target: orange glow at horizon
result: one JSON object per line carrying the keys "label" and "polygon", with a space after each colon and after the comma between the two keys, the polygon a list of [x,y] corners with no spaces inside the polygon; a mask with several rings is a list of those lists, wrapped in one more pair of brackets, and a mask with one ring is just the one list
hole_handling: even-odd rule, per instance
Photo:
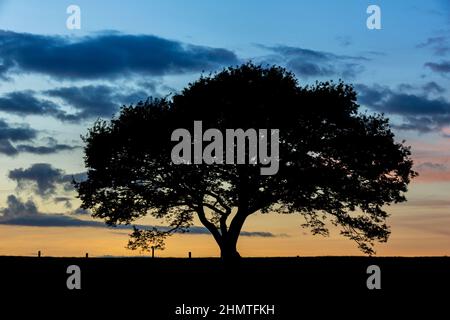
{"label": "orange glow at horizon", "polygon": [[[450,182],[417,181],[415,178],[407,194],[408,202],[385,207],[390,215],[387,221],[392,233],[387,243],[376,244],[375,249],[378,256],[439,256],[450,255],[450,202],[447,191],[450,187]],[[84,257],[86,252],[91,256],[147,256],[151,254],[126,249],[130,230],[86,227],[33,227],[6,225],[0,225],[0,255],[36,256],[39,249],[43,256],[73,256]],[[355,243],[341,236],[336,229],[330,229],[330,237],[312,236],[307,229],[301,228],[302,220],[300,215],[256,214],[249,216],[244,226],[244,231],[259,231],[272,233],[274,237],[256,237],[240,236],[237,248],[243,257],[347,255],[362,255]],[[209,234],[188,234],[176,234],[167,240],[166,250],[155,252],[159,257],[187,257],[189,251],[194,257],[218,257],[220,253],[217,245]],[[157,221],[151,218],[145,218],[143,224],[153,225]]]}
{"label": "orange glow at horizon", "polygon": [[[69,256],[82,257],[88,252],[90,257],[98,256],[149,256],[149,253],[142,253],[126,249],[129,230],[116,230],[87,227],[42,227],[0,226],[0,232],[2,239],[0,246],[0,255],[36,256],[39,249],[43,256]],[[255,237],[241,236],[237,247],[243,257],[272,257],[340,255],[362,255],[353,242],[339,235],[337,231],[332,229],[329,237],[313,236],[305,229],[301,229],[299,217],[295,215],[286,216],[268,215],[251,217],[246,225],[245,231],[255,230],[272,232],[275,237]],[[450,225],[450,214],[436,213],[428,215],[420,215],[411,210],[410,213],[400,212],[388,219],[392,232],[391,237],[387,243],[376,245],[377,256],[439,256],[450,255],[450,232],[446,226]],[[210,234],[177,234],[167,240],[166,250],[155,252],[158,257],[187,257],[188,252],[192,252],[193,257],[219,257],[219,249]]]}

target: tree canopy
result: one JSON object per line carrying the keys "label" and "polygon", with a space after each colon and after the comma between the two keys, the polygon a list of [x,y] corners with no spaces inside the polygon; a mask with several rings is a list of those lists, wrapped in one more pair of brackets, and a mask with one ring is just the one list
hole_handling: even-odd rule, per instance
{"label": "tree canopy", "polygon": [[[220,72],[201,77],[171,98],[149,99],[136,105],[123,107],[118,116],[109,121],[97,121],[84,138],[85,144],[85,161],[88,179],[76,185],[83,208],[92,210],[94,217],[103,218],[109,225],[128,224],[141,217],[148,215],[167,221],[168,229],[134,229],[128,247],[148,249],[152,246],[163,248],[165,237],[175,232],[186,231],[193,225],[195,216],[209,230],[219,246],[222,258],[231,260],[240,256],[235,246],[247,216],[257,213],[297,214],[303,217],[302,226],[310,229],[313,234],[328,235],[328,221],[340,228],[342,234],[355,242],[363,252],[372,254],[374,241],[386,242],[390,232],[386,222],[386,205],[405,201],[405,192],[410,181],[416,174],[412,169],[410,148],[395,140],[387,118],[382,115],[361,112],[357,103],[357,95],[352,86],[341,82],[318,82],[314,85],[300,86],[293,74],[278,66],[264,67],[249,63],[228,68]],[[173,164],[170,153],[176,142],[171,141],[171,135],[176,128],[192,129],[194,121],[200,120],[204,129],[216,128],[224,132],[228,128],[255,129],[262,128],[279,129],[279,169],[275,175],[260,175],[261,164]]]}

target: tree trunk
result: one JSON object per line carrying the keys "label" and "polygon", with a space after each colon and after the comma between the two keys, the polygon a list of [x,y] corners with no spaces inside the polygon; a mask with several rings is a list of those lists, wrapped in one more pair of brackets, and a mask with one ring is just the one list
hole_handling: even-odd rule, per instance
{"label": "tree trunk", "polygon": [[220,248],[221,252],[221,259],[227,264],[234,264],[239,261],[241,257],[237,250],[237,243],[241,230],[246,219],[248,215],[248,210],[239,209],[235,216],[231,222],[228,231],[225,227],[221,234],[216,226],[207,219],[202,207],[197,213],[200,220],[205,227],[210,231]]}
{"label": "tree trunk", "polygon": [[226,263],[232,263],[238,261],[241,257],[237,250],[237,236],[228,236],[223,239],[222,238],[222,243],[220,244],[221,254],[221,259]]}
{"label": "tree trunk", "polygon": [[239,209],[235,216],[231,222],[228,231],[225,235],[222,235],[221,240],[219,245],[221,250],[221,257],[223,261],[227,264],[234,264],[240,261],[241,257],[237,250],[237,243],[241,230],[246,219],[248,215],[246,210]]}

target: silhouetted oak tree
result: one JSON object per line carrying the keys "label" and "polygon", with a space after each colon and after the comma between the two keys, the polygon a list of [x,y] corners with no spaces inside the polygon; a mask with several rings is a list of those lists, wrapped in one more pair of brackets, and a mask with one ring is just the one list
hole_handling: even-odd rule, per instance
{"label": "silhouetted oak tree", "polygon": [[[412,169],[409,146],[395,142],[387,117],[359,112],[355,92],[352,87],[343,83],[326,82],[304,87],[299,86],[295,77],[284,69],[276,66],[266,68],[248,63],[239,67],[226,69],[221,72],[200,78],[171,99],[150,99],[146,102],[122,108],[119,116],[109,121],[97,121],[85,137],[85,163],[88,169],[88,180],[76,185],[83,208],[92,210],[93,216],[105,219],[108,225],[127,224],[138,218],[148,215],[166,220],[169,226],[163,229],[133,230],[129,244],[131,249],[163,248],[165,237],[177,231],[186,232],[196,218],[210,231],[220,248],[222,258],[227,260],[239,257],[236,247],[240,232],[248,215],[258,213],[300,214],[304,225],[315,234],[328,235],[326,220],[339,227],[343,235],[355,241],[365,253],[373,253],[373,241],[386,242],[390,232],[386,223],[387,213],[384,209],[386,205],[405,201],[406,186],[416,174]],[[225,164],[172,164],[171,151],[176,142],[171,142],[171,134],[176,127],[192,130],[194,120],[202,120],[204,129],[217,128],[224,132],[228,128],[257,128],[280,129],[280,166],[277,175],[260,175],[260,165],[246,164],[229,165]]]}

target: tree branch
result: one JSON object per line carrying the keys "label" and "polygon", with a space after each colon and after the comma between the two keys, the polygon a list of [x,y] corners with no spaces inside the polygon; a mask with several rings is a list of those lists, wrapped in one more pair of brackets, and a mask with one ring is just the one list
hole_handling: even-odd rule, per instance
{"label": "tree branch", "polygon": [[198,216],[200,221],[210,232],[211,233],[218,244],[221,245],[221,239],[222,241],[221,235],[215,225],[208,220],[206,216],[204,211],[203,206],[198,206],[196,210]]}
{"label": "tree branch", "polygon": [[222,208],[224,208],[226,212],[231,212],[231,207],[225,203],[223,199],[218,195],[211,191],[205,191],[205,195],[208,195],[214,198],[215,198]]}

